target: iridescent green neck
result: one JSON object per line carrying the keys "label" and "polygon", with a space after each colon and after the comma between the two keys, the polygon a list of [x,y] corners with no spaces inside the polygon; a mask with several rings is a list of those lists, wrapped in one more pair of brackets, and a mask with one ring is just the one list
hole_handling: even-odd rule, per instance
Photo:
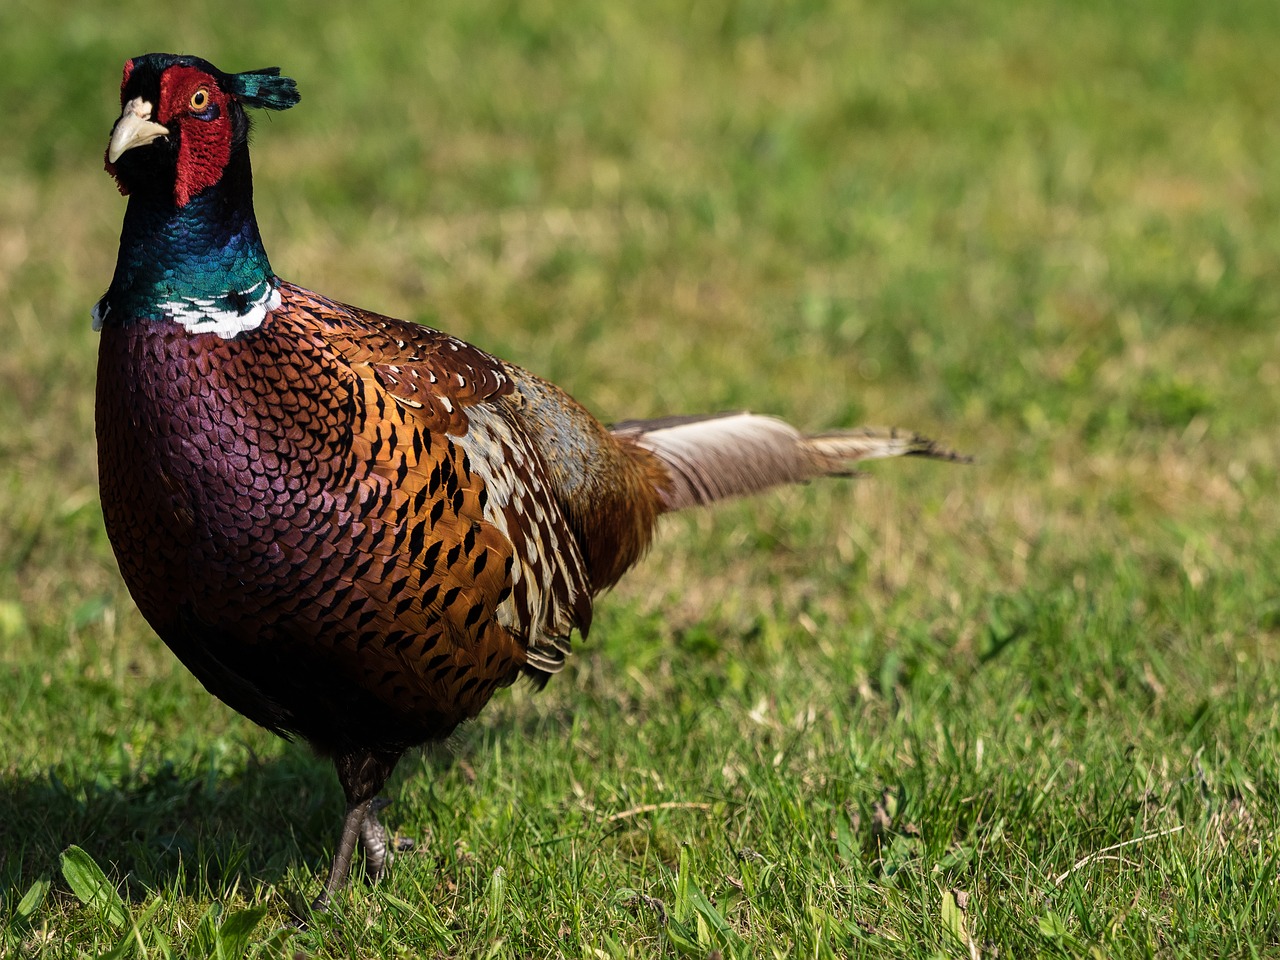
{"label": "iridescent green neck", "polygon": [[94,310],[95,325],[106,327],[171,318],[194,332],[214,332],[226,338],[260,325],[267,311],[277,305],[276,280],[263,247],[252,205],[247,150],[232,158],[222,179],[178,208],[165,184],[131,193],[125,216],[117,264],[110,288]]}

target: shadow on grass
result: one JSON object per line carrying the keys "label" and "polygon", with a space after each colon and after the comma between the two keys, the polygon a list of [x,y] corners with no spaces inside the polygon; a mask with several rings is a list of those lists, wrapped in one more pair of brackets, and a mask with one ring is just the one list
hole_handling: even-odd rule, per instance
{"label": "shadow on grass", "polygon": [[[61,852],[73,843],[85,849],[121,887],[122,895],[139,902],[157,888],[192,896],[220,899],[237,886],[247,891],[255,881],[278,885],[299,866],[316,879],[300,891],[285,887],[278,892],[295,907],[307,903],[317,892],[342,827],[343,797],[330,763],[296,743],[274,759],[252,761],[238,770],[219,769],[216,763],[165,764],[157,770],[65,780],[52,772],[38,777],[0,779],[0,894],[20,892],[40,877],[58,878]],[[407,757],[386,791],[394,799],[404,778],[438,775],[455,763],[458,752],[447,747],[432,747]],[[386,822],[394,827],[394,806]]]}

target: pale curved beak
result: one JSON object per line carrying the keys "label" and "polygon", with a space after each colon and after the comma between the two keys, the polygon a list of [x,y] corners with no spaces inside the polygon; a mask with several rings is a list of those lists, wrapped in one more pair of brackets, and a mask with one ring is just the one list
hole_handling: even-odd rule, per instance
{"label": "pale curved beak", "polygon": [[113,129],[107,153],[108,162],[115,163],[127,150],[150,143],[156,139],[169,133],[167,128],[151,121],[153,105],[139,96],[127,103]]}

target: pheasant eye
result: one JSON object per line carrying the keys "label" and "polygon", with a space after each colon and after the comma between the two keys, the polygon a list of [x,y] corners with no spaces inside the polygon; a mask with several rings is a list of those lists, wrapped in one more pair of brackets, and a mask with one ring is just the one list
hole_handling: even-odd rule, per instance
{"label": "pheasant eye", "polygon": [[208,105],[209,99],[208,92],[202,88],[196,91],[192,96],[190,100],[190,107],[194,110],[201,111]]}

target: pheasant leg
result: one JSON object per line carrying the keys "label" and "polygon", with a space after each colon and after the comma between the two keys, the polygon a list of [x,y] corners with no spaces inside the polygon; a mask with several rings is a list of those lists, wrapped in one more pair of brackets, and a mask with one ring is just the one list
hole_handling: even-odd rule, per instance
{"label": "pheasant leg", "polygon": [[391,837],[378,817],[378,812],[390,804],[390,800],[385,797],[376,797],[370,804],[360,834],[360,838],[365,857],[367,875],[371,881],[376,882],[384,876],[396,853],[408,852],[416,848],[414,841],[407,837]]}
{"label": "pheasant leg", "polygon": [[381,879],[392,859],[393,852],[387,833],[378,816],[378,811],[386,807],[390,802],[386,797],[377,797],[370,802],[360,829],[360,838],[365,857],[366,872],[371,882],[376,882]]}
{"label": "pheasant leg", "polygon": [[361,835],[364,822],[373,800],[366,800],[347,807],[341,838],[324,888],[312,905],[313,912],[322,912],[326,910],[332,898],[344,884],[348,875],[357,838]]}

